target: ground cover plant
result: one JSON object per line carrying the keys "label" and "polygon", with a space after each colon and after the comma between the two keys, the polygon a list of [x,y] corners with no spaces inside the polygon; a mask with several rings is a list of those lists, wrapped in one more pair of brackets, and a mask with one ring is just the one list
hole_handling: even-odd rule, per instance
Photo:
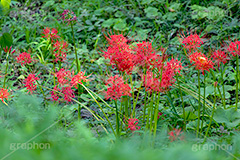
{"label": "ground cover plant", "polygon": [[62,0],[38,1],[19,1],[1,0],[0,18],[0,57],[1,61],[0,80],[0,98],[1,146],[0,159],[7,159],[131,159],[240,159],[239,145],[240,141],[239,128],[240,121],[239,96],[240,82],[239,59],[240,51],[239,16],[240,4],[238,0],[208,1],[189,0],[185,1],[139,0],[124,1],[114,0],[103,1],[99,0],[67,1]]}

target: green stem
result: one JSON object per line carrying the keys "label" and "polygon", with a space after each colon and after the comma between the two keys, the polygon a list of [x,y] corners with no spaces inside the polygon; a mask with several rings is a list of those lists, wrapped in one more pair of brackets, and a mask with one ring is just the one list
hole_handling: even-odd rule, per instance
{"label": "green stem", "polygon": [[205,111],[205,105],[206,91],[205,86],[206,80],[205,82],[206,78],[205,73],[204,75],[204,82],[203,86],[204,84],[204,89],[203,102],[203,109],[202,116],[201,129],[200,134],[201,134],[203,127],[203,122]]}
{"label": "green stem", "polygon": [[238,85],[239,81],[239,76],[238,78],[239,74],[238,76],[239,72],[239,67],[238,63],[239,65],[238,60],[238,55],[236,55],[236,71],[237,69],[236,78],[236,111],[238,108],[238,87],[239,83]]}
{"label": "green stem", "polygon": [[152,111],[153,107],[153,105],[154,93],[152,93],[151,100],[151,101],[148,107],[148,114],[146,127],[145,131],[147,131],[148,127],[150,130],[149,124],[150,126],[149,122],[151,118],[150,115]]}
{"label": "green stem", "polygon": [[[132,89],[132,98],[134,101],[134,91],[132,79],[132,76],[130,74],[130,81]],[[129,113],[131,113],[131,107],[129,107]],[[130,104],[131,104],[131,103],[130,102]]]}
{"label": "green stem", "polygon": [[180,93],[180,95],[182,103],[183,114],[184,122],[184,131],[186,128],[186,121],[185,110],[184,103],[183,99],[182,92],[178,78],[178,76],[176,76],[177,81]]}
{"label": "green stem", "polygon": [[157,104],[155,108],[154,119],[154,131],[153,136],[155,141],[156,134],[157,126],[158,118],[157,120],[158,116],[158,112],[159,114],[158,107],[160,99],[160,93],[158,93],[158,95]]}
{"label": "green stem", "polygon": [[201,105],[200,98],[200,72],[198,69],[198,85],[199,87],[198,91],[199,97],[198,95],[199,100],[198,98],[199,103],[198,108],[198,116],[197,129],[196,137],[198,138],[199,131],[200,119],[200,109]]}
{"label": "green stem", "polygon": [[[73,40],[74,46],[75,56],[77,69],[77,73],[79,73],[81,67],[80,66],[77,53],[76,45],[74,33],[73,27],[73,23],[71,21],[71,27]],[[81,107],[79,103],[78,108],[78,118],[80,121],[81,117]],[[79,85],[78,86],[78,98],[80,95],[81,89]],[[78,99],[80,101],[79,97]]]}
{"label": "green stem", "polygon": [[[135,116],[135,107],[136,107],[139,96],[141,88],[143,81],[142,81],[139,89],[137,95],[136,99],[133,103],[133,110],[132,113],[134,119]],[[133,100],[134,100],[134,99],[133,98]]]}
{"label": "green stem", "polygon": [[8,69],[9,64],[8,61],[9,53],[7,53],[7,58],[6,62],[7,60],[6,64],[5,73],[4,79],[3,88],[5,88],[6,81]]}
{"label": "green stem", "polygon": [[116,112],[116,126],[117,140],[120,136],[119,129],[119,120],[118,111],[117,100],[113,101],[115,102]]}
{"label": "green stem", "polygon": [[145,90],[144,103],[143,117],[143,119],[142,123],[144,124],[146,113],[147,104],[146,106],[147,99],[147,95],[148,94],[146,90],[146,88]]}
{"label": "green stem", "polygon": [[226,103],[225,93],[224,80],[223,76],[224,78],[224,72],[223,74],[224,70],[224,64],[222,64],[221,67],[221,84],[222,82],[221,86],[222,84],[223,94],[223,105],[225,110],[226,108]]}
{"label": "green stem", "polygon": [[56,78],[55,75],[56,77],[55,72],[55,63],[53,61],[53,69],[54,81],[54,86],[56,86]]}
{"label": "green stem", "polygon": [[213,109],[209,124],[207,129],[203,143],[206,142],[206,138],[207,138],[210,127],[212,122],[215,109],[216,97],[216,87],[214,84],[214,98]]}
{"label": "green stem", "polygon": [[76,60],[77,72],[79,72],[81,67],[80,66],[79,62],[77,61],[79,61],[78,58],[76,46],[74,33],[72,21],[71,24],[72,34],[74,46],[75,56]]}

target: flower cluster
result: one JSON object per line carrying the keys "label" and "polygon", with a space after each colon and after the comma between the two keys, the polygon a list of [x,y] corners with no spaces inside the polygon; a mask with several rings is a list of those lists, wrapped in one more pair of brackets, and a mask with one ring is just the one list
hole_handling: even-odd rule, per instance
{"label": "flower cluster", "polygon": [[138,122],[139,120],[135,118],[129,118],[127,122],[127,129],[128,127],[131,131],[135,131],[140,129],[141,127],[136,125],[138,125]]}
{"label": "flower cluster", "polygon": [[9,93],[7,89],[1,88],[0,89],[0,98],[4,104],[4,99],[8,99],[9,95]]}
{"label": "flower cluster", "polygon": [[191,63],[194,62],[194,67],[195,65],[196,69],[203,71],[202,72],[203,75],[205,70],[210,71],[208,70],[212,68],[213,70],[214,63],[206,57],[203,53],[199,52],[194,52],[193,54],[189,55],[189,58]]}
{"label": "flower cluster", "polygon": [[54,52],[55,60],[53,61],[58,62],[62,62],[66,60],[67,52],[68,48],[67,50],[68,44],[64,41],[58,40],[54,43],[53,48],[54,46]]}
{"label": "flower cluster", "polygon": [[65,22],[67,22],[68,26],[72,21],[77,21],[77,19],[75,18],[77,18],[75,14],[73,14],[75,13],[69,10],[64,10],[62,14],[61,15],[62,20]]}
{"label": "flower cluster", "polygon": [[25,86],[27,89],[29,93],[30,91],[31,95],[35,89],[36,90],[37,85],[36,84],[36,80],[39,80],[39,78],[34,75],[36,74],[29,74],[28,76],[24,81]]}
{"label": "flower cluster", "polygon": [[135,48],[134,49],[135,54],[134,59],[134,63],[135,65],[140,67],[149,69],[154,67],[158,61],[159,59],[160,65],[162,61],[160,60],[152,46],[152,43],[143,41],[144,42],[138,43],[137,43]]}
{"label": "flower cluster", "polygon": [[131,96],[130,92],[131,90],[131,89],[128,84],[125,84],[125,83],[122,77],[121,77],[117,75],[111,77],[107,80],[106,85],[107,86],[108,86],[106,93],[105,98],[108,99],[110,98],[114,100],[119,99],[123,96]]}
{"label": "flower cluster", "polygon": [[198,34],[194,33],[196,34],[189,33],[191,34],[189,36],[185,36],[183,33],[181,36],[183,38],[182,42],[184,49],[185,47],[188,51],[192,52],[191,51],[195,50],[201,46],[202,43],[203,45],[203,42],[201,38],[200,38]]}
{"label": "flower cluster", "polygon": [[56,63],[58,62],[62,62],[66,60],[67,53],[68,49],[67,50],[68,45],[65,41],[61,40],[57,33],[59,32],[54,28],[50,29],[49,28],[45,28],[43,31],[44,36],[42,37],[49,39],[47,40],[51,40],[51,42],[53,49],[54,62]]}
{"label": "flower cluster", "polygon": [[240,55],[240,41],[234,41],[236,42],[231,42],[229,45],[228,49],[227,49],[233,56]]}
{"label": "flower cluster", "polygon": [[109,59],[110,60],[110,64],[117,68],[120,72],[125,72],[128,74],[130,74],[134,68],[134,61],[133,63],[134,55],[131,53],[132,51],[130,47],[127,43],[127,39],[121,34],[119,35],[111,35],[110,38],[107,38],[109,45],[109,46],[106,52],[104,52],[104,55],[105,59]]}
{"label": "flower cluster", "polygon": [[218,50],[216,50],[211,57],[212,57],[212,58],[218,66],[219,67],[221,62],[222,63],[224,64],[227,63],[227,62],[229,59],[227,55],[224,51]]}
{"label": "flower cluster", "polygon": [[168,62],[164,64],[163,62],[161,69],[160,67],[157,74],[154,73],[150,70],[148,70],[146,74],[142,76],[144,86],[146,87],[147,91],[152,92],[161,92],[165,91],[169,89],[169,87],[173,85],[175,81],[174,76],[181,71],[183,67],[182,66],[181,62],[176,59],[173,59]]}
{"label": "flower cluster", "polygon": [[30,54],[25,52],[22,53],[17,56],[17,63],[21,63],[21,65],[24,65],[29,64],[33,61]]}
{"label": "flower cluster", "polygon": [[43,29],[43,35],[44,33],[43,37],[49,39],[47,40],[51,39],[49,40],[54,41],[58,39],[59,38],[61,38],[56,34],[58,33],[57,29],[53,28],[51,29],[47,27],[48,28]]}
{"label": "flower cluster", "polygon": [[73,88],[74,86],[77,90],[77,85],[82,83],[88,81],[87,78],[90,76],[84,76],[85,74],[85,72],[80,72],[76,75],[75,76],[73,71],[66,70],[63,68],[56,72],[55,75],[57,79],[58,84],[54,87],[54,91],[51,92],[51,96],[54,101],[58,101],[59,99],[59,94],[56,92],[59,92],[63,94],[63,97],[65,101],[69,102],[73,101],[70,99],[75,97]]}

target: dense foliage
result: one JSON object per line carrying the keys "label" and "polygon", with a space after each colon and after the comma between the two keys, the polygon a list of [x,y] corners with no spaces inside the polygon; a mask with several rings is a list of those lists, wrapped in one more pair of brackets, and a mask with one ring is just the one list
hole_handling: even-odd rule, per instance
{"label": "dense foliage", "polygon": [[1,0],[0,13],[0,58],[1,62],[0,79],[0,158],[7,159],[158,159],[240,159],[239,145],[240,141],[240,108],[239,100],[240,78],[239,64],[240,46],[240,0],[205,1],[193,0],[177,0],[173,1],[153,0],[131,0],[127,1],[115,0],[76,0],[68,1],[62,0],[20,1]]}

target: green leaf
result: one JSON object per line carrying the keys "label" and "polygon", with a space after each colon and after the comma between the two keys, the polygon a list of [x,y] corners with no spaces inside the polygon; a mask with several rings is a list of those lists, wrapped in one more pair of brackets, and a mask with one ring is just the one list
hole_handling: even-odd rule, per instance
{"label": "green leaf", "polygon": [[126,26],[127,26],[126,21],[121,19],[119,19],[115,24],[113,28],[116,30],[124,31],[128,29]]}
{"label": "green leaf", "polygon": [[102,27],[110,28],[108,27],[110,27],[115,23],[116,19],[111,18],[107,20],[102,23]]}
{"label": "green leaf", "polygon": [[8,33],[5,32],[5,34],[4,32],[0,38],[0,44],[2,47],[3,48],[7,47],[6,46],[10,47],[12,45],[13,41],[12,36]]}
{"label": "green leaf", "polygon": [[148,4],[149,4],[154,0],[142,0],[141,4],[143,5]]}
{"label": "green leaf", "polygon": [[230,108],[225,110],[221,108],[218,108],[215,113],[214,116],[214,120],[218,122],[219,123],[225,123],[227,127],[232,128],[237,126],[238,124],[239,126],[240,120],[240,112],[235,110],[235,108]]}
{"label": "green leaf", "polygon": [[9,9],[10,7],[11,0],[1,0],[1,5],[5,8]]}
{"label": "green leaf", "polygon": [[158,10],[157,8],[153,7],[149,7],[145,9],[144,8],[144,12],[145,12],[147,17],[153,19],[157,16],[159,15]]}

